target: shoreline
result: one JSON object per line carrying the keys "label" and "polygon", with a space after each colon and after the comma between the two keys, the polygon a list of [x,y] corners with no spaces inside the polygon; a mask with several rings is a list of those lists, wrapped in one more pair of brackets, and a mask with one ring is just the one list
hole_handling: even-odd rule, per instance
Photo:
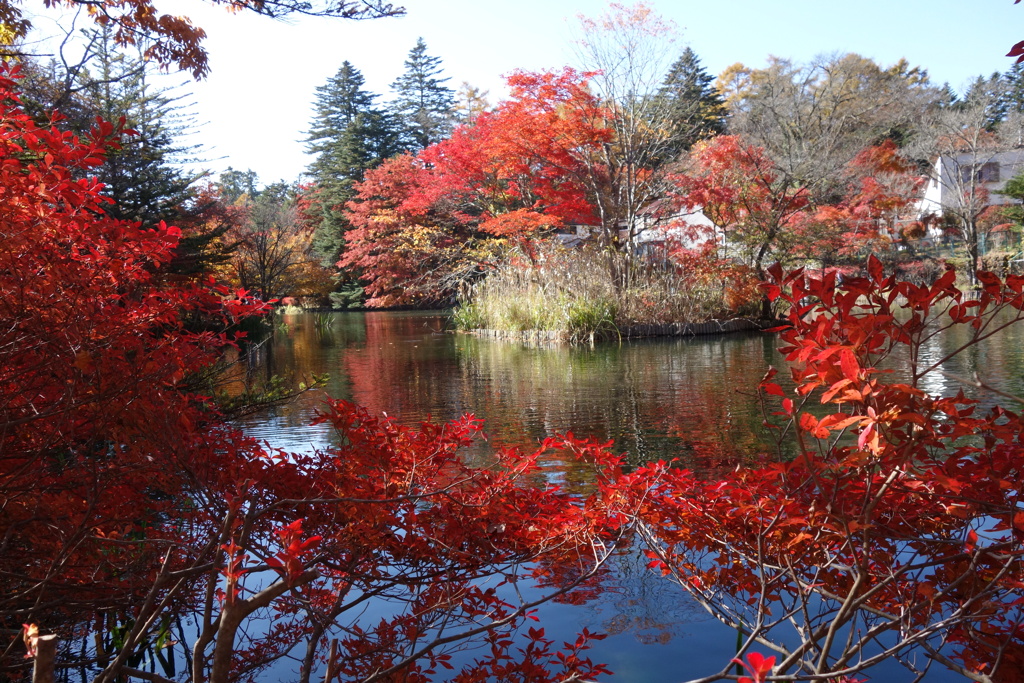
{"label": "shoreline", "polygon": [[[699,323],[660,323],[638,324],[610,330],[604,330],[588,335],[584,342],[594,343],[600,341],[662,337],[677,337],[700,336],[749,331],[762,331],[787,324],[781,320],[760,320],[744,318],[725,320],[712,320]],[[457,334],[464,334],[505,341],[513,341],[535,345],[552,345],[571,344],[573,335],[567,330],[541,330],[537,329],[516,331],[477,328],[470,330],[453,330]]]}

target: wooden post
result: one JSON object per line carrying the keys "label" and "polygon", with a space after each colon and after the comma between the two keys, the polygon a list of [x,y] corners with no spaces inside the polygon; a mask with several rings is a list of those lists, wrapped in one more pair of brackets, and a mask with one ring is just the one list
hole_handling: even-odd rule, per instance
{"label": "wooden post", "polygon": [[330,645],[330,651],[325,674],[325,683],[332,683],[332,680],[337,676],[337,671],[338,643],[338,639],[332,639]]}
{"label": "wooden post", "polygon": [[55,665],[57,650],[58,637],[52,634],[50,635],[39,636],[36,642],[36,653],[34,661],[34,666],[32,683],[54,683],[55,679]]}

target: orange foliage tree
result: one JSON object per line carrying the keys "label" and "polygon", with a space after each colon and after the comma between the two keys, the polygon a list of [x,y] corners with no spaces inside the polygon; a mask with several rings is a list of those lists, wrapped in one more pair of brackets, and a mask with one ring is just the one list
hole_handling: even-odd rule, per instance
{"label": "orange foliage tree", "polygon": [[609,138],[601,105],[586,91],[586,75],[567,69],[560,72],[539,74],[517,73],[509,77],[512,98],[455,130],[450,139],[428,147],[418,155],[396,157],[367,173],[347,214],[354,228],[346,234],[348,248],[341,261],[342,267],[359,269],[367,282],[368,306],[437,302],[449,299],[461,283],[472,280],[491,268],[506,245],[529,239],[566,224],[596,224],[593,168],[584,157],[590,152],[596,153]]}
{"label": "orange foliage tree", "polygon": [[892,140],[880,144],[865,148],[853,158],[844,170],[845,195],[832,204],[820,205],[795,217],[791,226],[796,238],[793,245],[795,255],[815,260],[825,267],[843,262],[860,261],[865,253],[885,254],[891,258],[899,247],[904,258],[913,254],[911,241],[924,235],[924,226],[917,218],[917,206],[926,178],[920,174],[914,163],[904,157]]}
{"label": "orange foliage tree", "polygon": [[777,261],[789,263],[814,260],[824,268],[844,264],[859,264],[865,251],[893,254],[898,246],[904,248],[903,255],[910,255],[908,239],[921,235],[922,226],[911,217],[924,180],[891,141],[865,148],[847,165],[838,185],[845,191],[829,203],[814,202],[809,191],[780,168],[761,147],[747,144],[739,136],[721,136],[695,146],[683,172],[669,176],[673,189],[666,206],[689,213],[700,210],[710,223],[710,227],[690,226],[690,242],[698,246],[682,253],[692,260],[703,240],[706,252],[714,246],[719,255],[742,265],[736,275],[757,281],[764,280],[766,264]]}

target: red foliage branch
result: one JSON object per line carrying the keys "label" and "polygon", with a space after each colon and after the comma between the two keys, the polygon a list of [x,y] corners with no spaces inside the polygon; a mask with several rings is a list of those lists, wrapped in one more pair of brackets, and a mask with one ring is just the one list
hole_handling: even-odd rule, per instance
{"label": "red foliage branch", "polygon": [[[482,681],[499,671],[516,672],[536,682],[591,677],[605,670],[585,657],[592,633],[558,650],[537,628],[515,655],[507,635],[542,603],[598,580],[607,557],[628,540],[631,512],[613,487],[620,463],[600,446],[568,437],[549,440],[533,454],[499,449],[489,467],[470,467],[462,456],[481,427],[475,419],[408,429],[344,402],[330,403],[321,419],[336,428],[338,446],[311,454],[270,453],[223,422],[207,398],[196,393],[189,379],[203,371],[240,335],[230,333],[238,319],[264,311],[264,303],[205,281],[177,287],[158,271],[176,255],[178,230],[162,225],[150,230],[105,216],[101,186],[86,175],[99,162],[115,128],[100,121],[89,141],[34,124],[20,109],[10,74],[0,75],[0,457],[0,629],[17,636],[0,659],[2,675],[20,676],[27,663],[13,645],[25,634],[55,633],[76,648],[61,650],[57,663],[94,668],[97,683],[159,675],[135,669],[146,655],[166,663],[182,656],[169,633],[173,619],[194,618],[191,680],[219,683],[251,677],[275,660],[304,646],[300,681],[306,681],[330,650],[333,675],[359,681],[422,680],[453,664],[451,654],[469,637],[490,644],[490,653],[460,664],[460,681]],[[599,489],[586,499],[548,485],[537,460],[554,449],[569,449],[592,468]]]}
{"label": "red foliage branch", "polygon": [[[1024,662],[1022,591],[1024,587],[1021,457],[1022,416],[1000,407],[984,413],[966,395],[935,396],[923,387],[948,359],[1024,317],[1024,278],[979,273],[984,288],[975,299],[956,289],[952,270],[928,288],[884,276],[880,262],[870,259],[867,278],[848,278],[839,286],[833,273],[817,279],[800,270],[788,274],[773,266],[768,294],[788,306],[790,327],[782,332],[793,390],[775,381],[773,370],[759,386],[763,396],[781,399],[769,422],[796,452],[714,481],[701,481],[689,472],[652,466],[664,483],[649,498],[643,516],[651,563],[745,635],[744,650],[756,643],[776,651],[776,675],[847,676],[916,650],[977,680],[1016,680]],[[939,359],[925,352],[938,332],[955,326],[968,326],[971,339]],[[901,378],[879,368],[888,358],[908,367]]]}
{"label": "red foliage branch", "polygon": [[[0,321],[0,486],[4,502],[0,510],[0,574],[4,576],[0,612],[28,620],[47,613],[75,611],[77,605],[117,604],[127,586],[150,581],[150,566],[141,555],[110,554],[109,549],[140,533],[166,510],[182,488],[178,469],[209,455],[206,448],[195,450],[208,415],[206,401],[183,390],[188,377],[210,363],[231,340],[225,332],[241,318],[262,312],[263,303],[206,282],[182,287],[159,284],[154,272],[174,258],[179,232],[163,224],[152,230],[105,216],[101,186],[87,174],[99,164],[116,131],[113,125],[99,120],[86,141],[52,127],[37,126],[21,110],[14,90],[16,71],[0,75]],[[194,329],[185,322],[200,316],[208,323],[203,329]]]}

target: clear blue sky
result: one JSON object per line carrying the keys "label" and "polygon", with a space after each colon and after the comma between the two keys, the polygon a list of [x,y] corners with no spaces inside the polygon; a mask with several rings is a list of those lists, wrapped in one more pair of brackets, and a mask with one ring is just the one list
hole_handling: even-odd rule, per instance
{"label": "clear blue sky", "polygon": [[[314,91],[347,59],[365,74],[368,89],[387,97],[389,84],[401,73],[405,58],[418,37],[424,38],[430,54],[441,58],[452,88],[464,81],[489,90],[492,103],[501,96],[502,75],[518,68],[533,70],[557,68],[572,61],[571,44],[579,13],[595,16],[607,9],[607,2],[595,0],[407,0],[405,17],[361,22],[311,18],[281,22],[251,15],[232,15],[194,0],[175,0],[161,8],[190,16],[207,31],[212,74],[194,87],[197,119],[204,124],[196,139],[207,145],[208,167],[216,173],[228,166],[256,171],[264,182],[296,179],[309,162],[300,143],[309,125]],[[842,3],[817,0],[649,0],[648,5],[683,29],[680,49],[689,44],[713,76],[735,61],[759,68],[770,53],[804,63],[819,54],[857,52],[886,66],[904,57],[913,65],[925,67],[934,81],[960,87],[977,75],[1007,70],[1013,61],[1003,56],[1016,41],[1024,39],[1024,3],[1015,6],[1012,0],[851,0]]]}

